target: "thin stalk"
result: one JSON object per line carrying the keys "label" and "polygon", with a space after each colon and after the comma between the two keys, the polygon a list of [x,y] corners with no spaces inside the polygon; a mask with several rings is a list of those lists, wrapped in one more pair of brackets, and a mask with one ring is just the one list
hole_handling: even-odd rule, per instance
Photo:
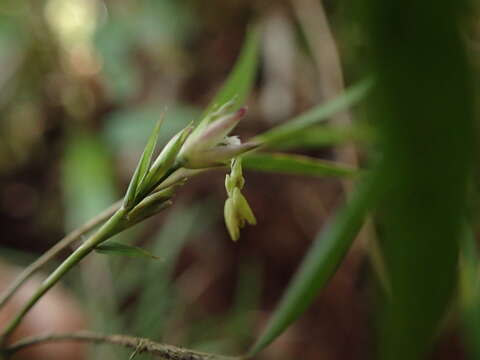
{"label": "thin stalk", "polygon": [[19,312],[13,320],[8,324],[0,338],[0,343],[3,343],[7,338],[17,327],[28,312],[48,290],[54,286],[68,271],[77,264],[98,245],[106,240],[114,234],[125,218],[127,211],[122,207],[93,235],[84,243],[78,248],[61,264],[57,268],[41,285],[30,299]]}
{"label": "thin stalk", "polygon": [[102,212],[87,222],[64,237],[35,261],[25,268],[9,287],[0,295],[0,309],[4,306],[22,285],[44,266],[48,262],[53,259],[61,252],[71,245],[82,236],[111,217],[118,209],[121,205],[121,201],[118,201]]}
{"label": "thin stalk", "polygon": [[191,360],[238,360],[243,359],[240,357],[226,356],[200,352],[192,350],[177,347],[170,345],[157,343],[148,339],[134,337],[123,335],[105,335],[88,332],[82,332],[59,334],[50,334],[31,337],[22,340],[8,347],[4,350],[4,354],[11,355],[25,348],[46,343],[69,342],[84,342],[96,344],[111,344],[120,346],[134,350],[138,354],[143,353],[147,353],[162,359]]}

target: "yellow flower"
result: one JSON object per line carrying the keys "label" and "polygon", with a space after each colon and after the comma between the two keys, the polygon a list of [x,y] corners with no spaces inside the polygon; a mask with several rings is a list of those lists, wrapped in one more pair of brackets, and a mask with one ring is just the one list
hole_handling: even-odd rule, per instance
{"label": "yellow flower", "polygon": [[246,223],[252,225],[256,225],[256,219],[247,201],[241,192],[245,182],[242,174],[241,161],[240,159],[232,159],[231,166],[232,170],[230,175],[226,175],[225,187],[226,187],[228,198],[225,203],[224,210],[224,216],[227,229],[233,241],[238,240],[240,233],[240,229],[244,227]]}

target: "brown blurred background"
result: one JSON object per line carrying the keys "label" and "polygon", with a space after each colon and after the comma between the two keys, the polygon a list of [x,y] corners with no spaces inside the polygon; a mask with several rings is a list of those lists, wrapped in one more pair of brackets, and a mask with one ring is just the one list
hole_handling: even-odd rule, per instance
{"label": "brown blurred background", "polygon": [[[161,134],[161,142],[199,115],[231,70],[242,44],[248,23],[258,22],[262,30],[261,60],[256,85],[248,102],[249,116],[237,129],[244,140],[341,93],[345,77],[347,84],[355,79],[358,64],[352,61],[352,52],[362,53],[362,40],[353,23],[348,23],[348,1],[278,1],[56,0],[0,1],[0,224],[2,229],[0,286],[4,286],[24,266],[60,239],[63,234],[84,222],[121,196],[152,126],[167,106],[167,120]],[[244,230],[238,243],[231,242],[223,225],[224,171],[197,177],[181,190],[172,209],[121,236],[123,241],[147,247],[163,259],[160,263],[94,254],[68,276],[64,284],[41,302],[16,335],[87,328],[103,332],[127,333],[177,345],[214,352],[237,353],[246,349],[267,321],[313,238],[342,199],[347,184],[334,180],[246,172],[245,193],[257,217],[258,225]],[[370,269],[361,243],[357,244],[312,308],[258,358],[265,359],[370,359],[375,322],[370,313],[375,305],[367,275]],[[17,359],[117,359],[124,351],[103,346],[93,349],[63,345],[65,353],[44,346],[17,355]],[[335,149],[302,147],[294,152],[356,164],[360,155],[349,148]],[[446,340],[442,358],[461,358],[455,338]],[[21,299],[21,293],[0,316],[2,324]],[[349,114],[339,114],[332,122],[349,123]]]}

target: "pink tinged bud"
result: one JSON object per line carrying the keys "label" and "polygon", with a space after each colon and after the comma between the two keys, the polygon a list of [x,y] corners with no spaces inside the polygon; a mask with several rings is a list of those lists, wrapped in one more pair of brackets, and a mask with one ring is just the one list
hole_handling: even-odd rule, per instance
{"label": "pink tinged bud", "polygon": [[215,148],[208,151],[204,152],[204,156],[211,159],[214,163],[222,163],[245,152],[252,150],[258,147],[258,144],[254,143],[242,143],[244,144],[232,145],[218,146]]}
{"label": "pink tinged bud", "polygon": [[209,149],[220,143],[236,126],[246,113],[246,107],[242,107],[242,108],[233,113],[223,116],[215,121],[208,125],[197,134],[192,134],[186,141],[181,153],[184,157],[189,158],[193,153]]}
{"label": "pink tinged bud", "polygon": [[211,112],[207,115],[206,119],[204,120],[206,124],[210,123],[214,121],[223,115],[229,112],[232,112],[232,108],[234,107],[236,103],[236,99],[234,97],[233,99],[227,102],[220,106],[216,105],[214,107]]}
{"label": "pink tinged bud", "polygon": [[223,145],[217,146],[211,149],[193,154],[189,157],[185,167],[192,169],[196,169],[201,168],[218,166],[222,165],[227,161],[236,156],[240,155],[245,152],[252,150],[258,147],[259,145],[255,143],[242,143],[244,144],[232,145]]}

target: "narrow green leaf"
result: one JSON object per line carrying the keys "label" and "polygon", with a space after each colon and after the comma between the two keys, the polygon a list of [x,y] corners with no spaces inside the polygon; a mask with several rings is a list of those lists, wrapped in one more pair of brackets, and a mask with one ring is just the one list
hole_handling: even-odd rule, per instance
{"label": "narrow green leaf", "polygon": [[315,149],[340,145],[353,141],[369,142],[373,136],[372,132],[368,129],[354,127],[340,128],[336,126],[315,125],[300,132],[296,136],[292,136],[270,146],[270,148],[283,151],[293,149]]}
{"label": "narrow green leaf", "polygon": [[96,247],[95,250],[99,253],[110,255],[120,255],[134,257],[141,257],[153,259],[160,259],[160,258],[139,247],[134,246],[120,243],[111,241],[103,244]]}
{"label": "narrow green leaf", "polygon": [[257,26],[250,26],[247,32],[245,41],[237,61],[236,62],[233,69],[222,87],[218,92],[204,112],[201,124],[207,123],[212,119],[206,115],[216,108],[223,105],[229,101],[233,101],[232,111],[237,110],[246,100],[251,90],[256,76],[259,56],[259,44],[260,36]]}
{"label": "narrow green leaf", "polygon": [[146,146],[142,155],[139,161],[136,169],[133,175],[127,190],[124,201],[124,207],[128,209],[132,208],[135,204],[135,200],[137,189],[140,184],[147,173],[150,166],[151,160],[155,147],[157,141],[160,128],[161,124],[163,121],[163,115],[162,118],[157,122],[155,127],[150,136]]}
{"label": "narrow green leaf", "polygon": [[349,177],[353,176],[357,173],[355,169],[342,165],[335,164],[335,163],[306,156],[296,155],[281,153],[249,153],[242,157],[243,166],[248,169],[266,172],[288,174],[325,177],[325,176],[334,177]]}
{"label": "narrow green leaf", "polygon": [[317,237],[287,289],[280,303],[263,333],[248,353],[248,357],[253,357],[272,342],[307,309],[318,293],[326,284],[341,262],[360,228],[368,211],[372,208],[377,199],[380,192],[379,179],[379,172],[374,172],[355,189],[346,205],[336,215],[331,222]]}
{"label": "narrow green leaf", "polygon": [[384,194],[375,222],[380,225],[379,243],[389,281],[392,297],[386,297],[375,309],[378,313],[376,358],[384,360],[428,360],[452,307],[453,298],[458,295],[458,257],[462,226],[466,212],[472,205],[473,174],[477,174],[478,162],[476,155],[478,141],[477,94],[470,80],[477,76],[468,54],[470,50],[464,40],[463,29],[469,26],[465,17],[465,10],[472,2],[465,0],[435,2],[434,6],[421,1],[409,2],[408,28],[416,30],[399,30],[399,26],[404,20],[404,14],[397,10],[406,3],[401,0],[388,1],[368,0],[357,2],[359,26],[369,45],[365,65],[376,70],[376,83],[363,112],[365,118],[377,129],[377,153],[387,165],[384,169],[383,180],[392,189]]}
{"label": "narrow green leaf", "polygon": [[298,136],[304,130],[309,127],[327,119],[334,114],[355,104],[366,96],[373,85],[373,79],[369,78],[352,86],[341,95],[335,99],[325,104],[321,104],[306,112],[298,116],[284,124],[278,126],[254,138],[253,141],[268,145],[278,144],[284,141],[288,141],[291,137]]}
{"label": "narrow green leaf", "polygon": [[157,186],[162,179],[166,176],[168,171],[171,169],[182,146],[186,139],[193,129],[190,124],[174,136],[171,139],[164,147],[146,175],[144,180],[139,188],[137,192],[141,197],[147,194]]}

